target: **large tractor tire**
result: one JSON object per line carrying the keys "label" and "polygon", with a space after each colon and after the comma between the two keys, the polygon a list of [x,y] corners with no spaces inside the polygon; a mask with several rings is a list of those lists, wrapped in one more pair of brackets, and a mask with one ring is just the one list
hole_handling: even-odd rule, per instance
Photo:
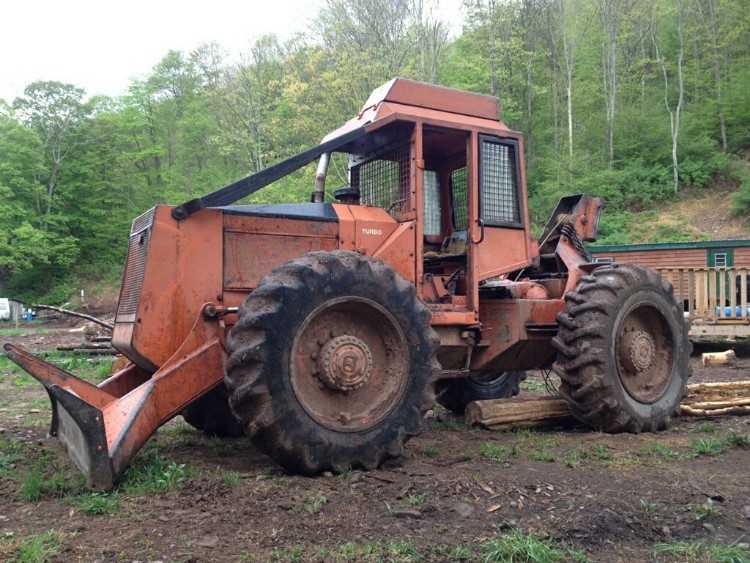
{"label": "large tractor tire", "polygon": [[401,456],[405,441],[420,432],[424,412],[433,405],[438,337],[431,327],[429,310],[417,299],[414,287],[383,263],[348,251],[313,252],[283,265],[266,275],[240,308],[238,321],[229,334],[225,382],[230,392],[229,403],[256,445],[287,470],[310,475],[327,470],[342,471],[352,467],[375,468],[388,458]]}
{"label": "large tractor tire", "polygon": [[223,437],[241,437],[244,433],[244,428],[242,424],[232,413],[228,403],[228,394],[225,385],[221,384],[196,400],[185,408],[182,412],[183,417],[187,423],[210,436]]}
{"label": "large tractor tire", "polygon": [[439,381],[436,386],[436,394],[437,402],[447,409],[457,414],[463,414],[468,404],[473,401],[509,398],[518,395],[520,391],[520,382],[526,379],[526,373],[522,371],[510,371],[495,375],[487,375],[479,377],[472,376],[458,379],[450,379]]}
{"label": "large tractor tire", "polygon": [[555,370],[562,380],[560,391],[576,417],[595,428],[609,433],[664,430],[678,410],[690,372],[690,355],[692,350],[682,308],[675,299],[672,286],[654,271],[640,266],[616,264],[598,269],[583,278],[575,290],[567,295],[565,310],[558,315],[559,330],[552,342],[558,352]]}

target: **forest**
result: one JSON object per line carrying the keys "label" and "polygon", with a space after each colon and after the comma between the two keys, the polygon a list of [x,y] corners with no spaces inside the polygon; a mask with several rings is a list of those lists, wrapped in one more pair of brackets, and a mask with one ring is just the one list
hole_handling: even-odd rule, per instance
{"label": "forest", "polygon": [[[0,287],[5,295],[64,302],[85,279],[118,284],[131,218],[157,203],[179,203],[222,186],[317,143],[324,134],[358,112],[371,90],[393,77],[401,76],[498,96],[504,122],[526,135],[530,207],[537,226],[562,194],[583,192],[604,197],[606,206],[601,225],[601,240],[612,243],[681,239],[686,235],[675,227],[652,227],[647,220],[649,211],[718,182],[733,183],[733,210],[739,214],[750,212],[750,175],[744,159],[750,146],[750,14],[746,0],[466,0],[462,25],[452,27],[438,18],[433,0],[328,0],[306,32],[285,40],[273,35],[259,37],[245,53],[225,53],[219,43],[203,44],[188,52],[168,51],[146,76],[131,82],[127,92],[118,97],[90,96],[79,86],[49,80],[29,84],[17,99],[0,101]],[[315,171],[310,167],[252,196],[255,202],[304,201],[309,197]],[[338,181],[345,182],[344,170],[337,170]]]}

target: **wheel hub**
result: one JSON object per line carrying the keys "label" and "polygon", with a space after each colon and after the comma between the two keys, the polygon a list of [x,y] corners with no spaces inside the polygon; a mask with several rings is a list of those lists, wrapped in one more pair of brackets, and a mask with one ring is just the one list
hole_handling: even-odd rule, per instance
{"label": "wheel hub", "polygon": [[656,347],[653,337],[645,331],[641,330],[626,333],[623,345],[620,349],[620,353],[621,361],[627,372],[634,374],[646,371],[653,365],[656,353]]}
{"label": "wheel hub", "polygon": [[323,345],[318,361],[318,369],[317,376],[327,388],[337,391],[346,392],[355,390],[363,386],[370,378],[372,374],[373,364],[372,352],[364,341],[352,335],[342,335],[331,339]]}
{"label": "wheel hub", "polygon": [[632,308],[624,315],[617,331],[615,356],[619,378],[624,388],[633,399],[642,403],[654,403],[663,396],[674,376],[673,370],[674,364],[673,354],[674,342],[670,327],[661,311],[648,303],[642,303]]}

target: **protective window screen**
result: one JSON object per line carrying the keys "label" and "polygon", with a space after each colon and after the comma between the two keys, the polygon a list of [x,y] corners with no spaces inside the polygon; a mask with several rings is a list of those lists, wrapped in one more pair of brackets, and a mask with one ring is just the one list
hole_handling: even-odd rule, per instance
{"label": "protective window screen", "polygon": [[515,149],[513,145],[490,140],[482,140],[481,147],[481,167],[480,176],[481,182],[480,205],[480,214],[483,221],[488,225],[521,224],[518,201],[516,175],[516,158]]}
{"label": "protective window screen", "polygon": [[430,170],[424,170],[424,236],[439,236],[442,232],[442,227],[441,223],[442,211],[440,201],[439,181],[437,172]]}
{"label": "protective window screen", "polygon": [[453,217],[454,229],[458,231],[467,229],[468,225],[468,199],[467,184],[468,180],[466,167],[452,171],[450,176],[452,201],[453,205]]}
{"label": "protective window screen", "polygon": [[351,187],[360,191],[360,204],[385,208],[395,219],[408,209],[410,180],[410,145],[406,144],[391,150],[373,159],[354,166],[350,169],[350,177]]}

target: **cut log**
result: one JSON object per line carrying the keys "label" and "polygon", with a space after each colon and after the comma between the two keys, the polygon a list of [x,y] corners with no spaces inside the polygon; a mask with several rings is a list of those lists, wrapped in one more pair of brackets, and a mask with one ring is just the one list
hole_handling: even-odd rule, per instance
{"label": "cut log", "polygon": [[[465,419],[468,426],[478,425],[499,430],[511,428],[567,424],[575,421],[564,399],[548,397],[526,397],[478,401],[472,402],[467,406]],[[694,384],[687,386],[687,393],[681,404],[681,414],[685,416],[699,416],[750,415],[750,380]]]}
{"label": "cut log", "polygon": [[737,356],[733,350],[728,350],[724,352],[706,353],[702,353],[702,363],[704,367],[719,365],[734,365]]}
{"label": "cut log", "polygon": [[706,417],[732,415],[750,415],[750,406],[739,406],[705,410],[707,409],[700,409],[687,405],[680,405],[680,413],[684,416],[689,416]]}
{"label": "cut log", "polygon": [[546,424],[550,425],[570,423],[573,419],[566,401],[555,397],[535,397],[531,398],[519,398],[476,401],[467,405],[465,418],[467,425],[472,426],[477,424],[495,428],[504,426],[511,427]]}

